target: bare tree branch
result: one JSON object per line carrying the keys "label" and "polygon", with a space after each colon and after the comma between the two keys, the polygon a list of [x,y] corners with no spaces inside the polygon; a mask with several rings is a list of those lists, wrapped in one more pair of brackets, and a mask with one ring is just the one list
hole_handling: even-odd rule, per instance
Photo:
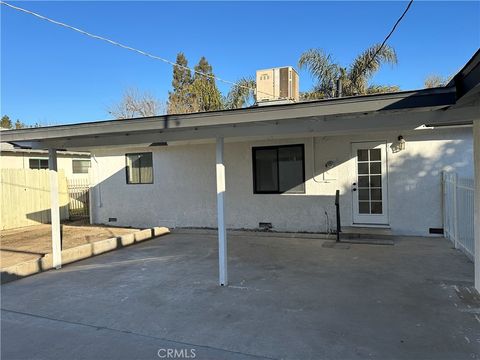
{"label": "bare tree branch", "polygon": [[135,88],[129,88],[124,93],[121,101],[117,104],[112,105],[108,110],[109,113],[117,119],[123,119],[139,117],[144,117],[160,115],[165,113],[166,108],[165,104],[148,92],[141,92]]}

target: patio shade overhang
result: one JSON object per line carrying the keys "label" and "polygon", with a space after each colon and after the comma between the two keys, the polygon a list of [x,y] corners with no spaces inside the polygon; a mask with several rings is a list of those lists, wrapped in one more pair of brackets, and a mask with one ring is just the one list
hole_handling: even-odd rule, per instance
{"label": "patio shade overhang", "polygon": [[462,124],[471,123],[479,114],[478,105],[468,102],[456,107],[457,93],[454,86],[439,88],[384,94],[348,97],[281,105],[259,106],[240,109],[177,115],[167,115],[141,118],[92,122],[68,125],[1,131],[1,142],[9,142],[35,149],[91,150],[96,148],[127,145],[138,145],[164,142],[207,139],[222,137],[248,137],[280,135],[320,133],[324,136],[349,134],[370,131],[398,130],[413,129],[425,124],[434,125]]}

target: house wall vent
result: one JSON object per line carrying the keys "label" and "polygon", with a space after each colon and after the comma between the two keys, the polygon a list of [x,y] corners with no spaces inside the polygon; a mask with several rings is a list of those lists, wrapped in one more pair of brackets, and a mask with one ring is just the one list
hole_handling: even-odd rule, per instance
{"label": "house wall vent", "polygon": [[260,70],[256,71],[256,97],[258,105],[262,105],[274,103],[296,102],[299,101],[299,78],[298,74],[294,68],[290,66],[282,67]]}
{"label": "house wall vent", "polygon": [[261,230],[268,231],[272,229],[273,228],[272,223],[266,222],[260,222],[259,225],[259,229]]}

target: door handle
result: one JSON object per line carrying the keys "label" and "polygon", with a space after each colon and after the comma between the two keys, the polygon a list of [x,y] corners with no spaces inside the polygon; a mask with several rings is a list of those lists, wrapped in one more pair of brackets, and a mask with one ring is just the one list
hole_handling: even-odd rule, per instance
{"label": "door handle", "polygon": [[353,188],[352,191],[357,191],[357,188]]}

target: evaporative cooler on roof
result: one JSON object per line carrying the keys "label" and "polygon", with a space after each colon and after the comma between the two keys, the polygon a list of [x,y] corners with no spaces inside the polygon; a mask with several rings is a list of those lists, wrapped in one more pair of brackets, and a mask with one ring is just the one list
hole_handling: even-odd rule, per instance
{"label": "evaporative cooler on roof", "polygon": [[257,94],[257,102],[258,104],[282,101],[295,102],[299,100],[299,78],[297,73],[292,66],[274,68],[262,70],[258,70],[256,74]]}

